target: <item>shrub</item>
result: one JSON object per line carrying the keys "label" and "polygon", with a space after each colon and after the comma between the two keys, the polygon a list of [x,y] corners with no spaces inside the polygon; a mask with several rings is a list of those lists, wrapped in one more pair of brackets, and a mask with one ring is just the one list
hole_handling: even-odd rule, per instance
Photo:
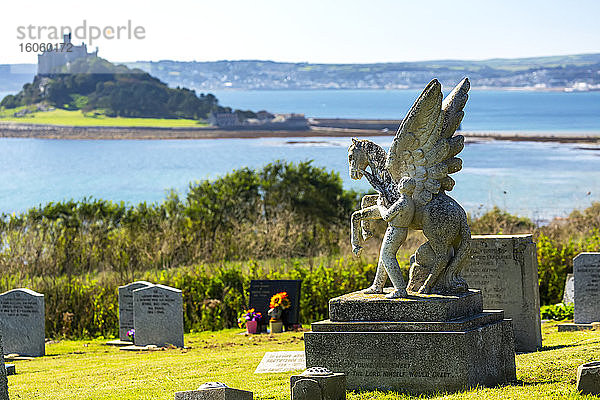
{"label": "shrub", "polygon": [[540,312],[541,310],[541,318],[546,319],[560,321],[567,319],[573,319],[574,311],[574,307],[572,304],[556,303],[558,304],[542,306]]}
{"label": "shrub", "polygon": [[[153,270],[135,274],[130,280],[145,280],[182,289],[183,294],[184,326],[186,331],[215,330],[236,327],[239,312],[248,308],[250,280],[255,279],[298,279],[302,281],[300,304],[300,320],[304,323],[326,318],[328,311],[328,301],[332,297],[367,287],[374,276],[375,265],[358,259],[339,258],[332,260],[322,259],[316,267],[306,260],[286,260],[262,262],[204,264],[165,270]],[[20,277],[16,275],[6,275],[0,278],[0,290],[4,291],[19,286],[30,288],[45,295],[46,319],[46,337],[112,337],[118,333],[118,286],[128,283],[117,274],[108,272],[100,275],[66,276],[50,279],[39,277]]]}

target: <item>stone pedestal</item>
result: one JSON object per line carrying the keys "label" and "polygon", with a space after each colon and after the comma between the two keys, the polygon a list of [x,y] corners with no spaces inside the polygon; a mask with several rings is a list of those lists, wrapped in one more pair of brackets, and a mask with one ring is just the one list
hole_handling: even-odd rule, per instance
{"label": "stone pedestal", "polygon": [[[503,311],[483,311],[481,292],[472,290],[460,296],[416,295],[406,299],[387,299],[382,295],[368,295],[356,292],[330,300],[330,320],[312,323],[312,332],[305,333],[306,367],[321,366],[335,372],[345,373],[348,390],[391,390],[415,394],[439,391],[456,391],[479,385],[495,385],[516,380],[514,338],[511,321],[504,318]],[[364,309],[375,317],[368,321]]]}

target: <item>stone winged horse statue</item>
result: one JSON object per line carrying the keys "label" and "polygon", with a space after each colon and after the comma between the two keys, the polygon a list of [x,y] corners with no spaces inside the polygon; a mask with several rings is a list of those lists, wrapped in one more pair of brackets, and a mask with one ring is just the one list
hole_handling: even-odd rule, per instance
{"label": "stone winged horse statue", "polygon": [[[424,294],[457,294],[468,290],[467,284],[458,274],[469,259],[471,234],[464,209],[452,198],[445,193],[453,189],[455,182],[449,175],[462,169],[462,160],[456,157],[464,147],[464,135],[454,135],[464,115],[463,109],[468,98],[469,82],[466,77],[443,102],[440,82],[434,79],[430,82],[416,101],[402,122],[393,140],[389,153],[372,141],[354,139],[348,151],[351,179],[367,178],[378,194],[364,196],[361,203],[361,210],[354,212],[351,219],[353,252],[358,256],[361,251],[359,232],[366,241],[372,234],[368,220],[387,218],[388,226],[382,245],[375,281],[365,293],[382,293],[388,275],[396,290],[396,295],[387,297],[405,297],[409,292]],[[421,230],[428,241],[419,247],[410,260],[409,282],[404,289],[402,276],[396,257],[396,252],[404,240],[408,229]],[[401,215],[394,220],[390,215]]]}

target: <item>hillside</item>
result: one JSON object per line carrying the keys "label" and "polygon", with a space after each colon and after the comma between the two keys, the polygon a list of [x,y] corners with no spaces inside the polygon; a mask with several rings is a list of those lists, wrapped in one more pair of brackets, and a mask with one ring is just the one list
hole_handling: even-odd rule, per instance
{"label": "hillside", "polygon": [[[470,76],[473,87],[506,88],[532,88],[554,90],[573,88],[581,90],[600,90],[600,54],[577,55],[511,59],[493,59],[481,61],[449,60],[396,63],[352,64],[332,64],[286,63],[254,60],[244,61],[186,62],[165,60],[156,62],[141,62],[125,63],[132,68],[137,68],[151,74],[172,87],[190,87],[198,90],[239,89],[353,89],[367,88],[371,89],[422,88],[432,77],[437,77],[444,85],[453,86],[465,76]],[[0,91],[16,91],[26,82],[31,80],[35,73],[35,64],[0,65]]]}
{"label": "hillside", "polygon": [[0,103],[0,108],[13,109],[24,106],[41,105],[37,108],[49,108],[53,107],[66,110],[80,110],[110,117],[190,119],[195,120],[206,119],[211,112],[224,110],[212,94],[205,94],[196,95],[195,91],[184,88],[170,88],[160,80],[139,69],[131,69],[123,65],[116,65],[100,58],[79,59],[64,68],[59,73],[48,75],[36,75],[31,83],[26,83],[21,91],[15,95],[7,95]]}
{"label": "hillside", "polygon": [[433,78],[438,78],[444,86],[452,87],[465,76],[469,76],[474,87],[505,88],[533,88],[551,90],[574,88],[581,90],[600,89],[600,54],[514,59],[496,59],[481,61],[448,60],[419,62],[365,64],[332,64],[286,63],[253,60],[242,61],[192,62],[164,61],[128,63],[129,66],[139,68],[156,76],[170,85],[192,87],[198,90],[235,89],[389,89],[422,88]]}

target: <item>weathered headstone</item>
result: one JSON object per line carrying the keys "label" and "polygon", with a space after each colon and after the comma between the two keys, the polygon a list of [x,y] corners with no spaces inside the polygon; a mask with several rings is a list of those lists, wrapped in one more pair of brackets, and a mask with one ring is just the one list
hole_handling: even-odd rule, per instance
{"label": "weathered headstone", "polygon": [[335,373],[326,368],[318,367],[314,367],[305,371],[299,375],[294,375],[290,377],[291,395],[292,400],[346,400],[346,377],[344,373]]}
{"label": "weathered headstone", "polygon": [[471,262],[467,264],[461,273],[471,289],[482,290],[484,310],[504,310],[505,316],[513,320],[516,351],[534,351],[542,346],[537,254],[536,256],[536,246],[532,239],[532,235],[473,235],[471,243]]}
{"label": "weathered headstone", "polygon": [[136,281],[120,287],[118,289],[119,317],[119,339],[122,341],[131,341],[130,337],[126,334],[132,329],[134,329],[133,316],[133,290],[139,289],[145,287],[152,286],[152,283],[145,281]]}
{"label": "weathered headstone", "polygon": [[600,321],[600,253],[581,253],[573,259],[574,285],[574,324],[588,324]]}
{"label": "weathered headstone", "polygon": [[162,285],[151,285],[153,286],[144,287],[133,291],[134,329],[135,329],[134,344],[137,346],[143,346],[152,345],[161,346],[173,345],[177,347],[184,347],[183,306],[182,292],[178,289]]}
{"label": "weathered headstone", "polygon": [[4,360],[4,353],[2,344],[3,342],[2,333],[0,329],[0,400],[9,400],[7,372]]}
{"label": "weathered headstone", "polygon": [[574,278],[573,274],[568,274],[566,279],[565,281],[565,285],[563,299],[563,303],[566,304],[574,304]]}
{"label": "weathered headstone", "polygon": [[583,364],[578,367],[577,374],[577,390],[583,394],[600,395],[600,361],[596,361],[584,364]]}
{"label": "weathered headstone", "polygon": [[4,351],[8,354],[14,353],[19,355],[36,357],[45,355],[45,320],[44,295],[33,291],[29,289],[14,289],[0,295],[0,330],[2,331]]}
{"label": "weathered headstone", "polygon": [[268,323],[267,313],[269,309],[270,300],[272,296],[280,292],[286,292],[291,303],[291,307],[284,312],[283,319],[284,325],[289,326],[299,323],[299,318],[301,287],[301,280],[252,280],[250,284],[249,297],[249,306],[257,311],[262,313],[264,319],[261,321],[263,324]]}
{"label": "weathered headstone", "polygon": [[266,352],[254,373],[277,373],[298,370],[302,370],[306,368],[306,360],[304,351],[279,351],[275,352]]}

